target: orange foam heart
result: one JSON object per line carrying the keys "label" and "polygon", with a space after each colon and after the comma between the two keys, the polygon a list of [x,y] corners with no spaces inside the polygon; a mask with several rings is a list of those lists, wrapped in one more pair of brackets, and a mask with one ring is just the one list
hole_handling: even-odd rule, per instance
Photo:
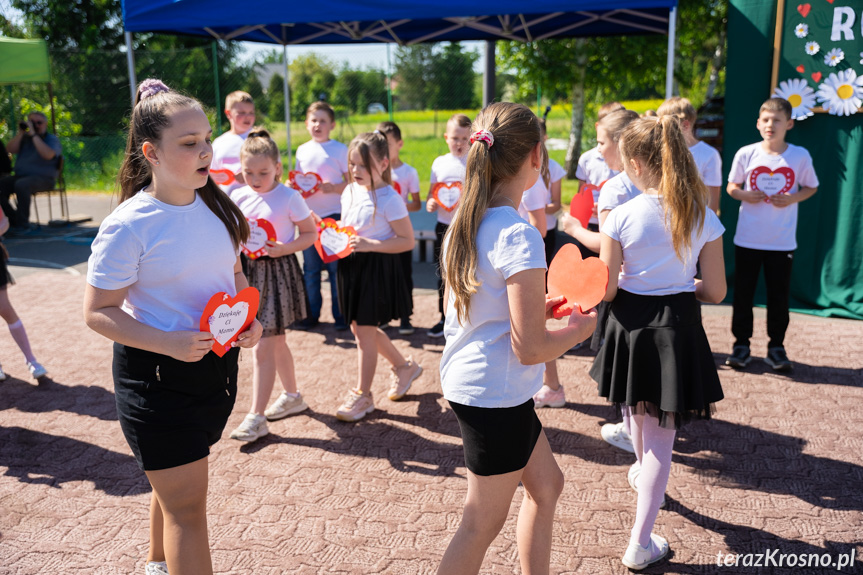
{"label": "orange foam heart", "polygon": [[316,173],[312,172],[305,173],[295,170],[289,171],[288,185],[300,192],[303,198],[307,198],[321,190],[320,186],[323,182],[320,176]]}
{"label": "orange foam heart", "polygon": [[761,191],[767,196],[764,201],[769,203],[772,196],[779,194],[784,194],[791,190],[795,183],[795,175],[792,169],[788,167],[780,167],[773,170],[764,166],[758,166],[751,171],[749,176],[750,188]]}
{"label": "orange foam heart", "polygon": [[355,228],[349,226],[339,227],[336,221],[331,218],[325,218],[320,222],[318,237],[315,243],[316,250],[324,263],[328,263],[345,257],[350,254],[353,250],[349,243],[350,237],[356,234]]}
{"label": "orange foam heart", "polygon": [[593,211],[594,201],[594,191],[600,188],[592,184],[584,184],[579,192],[574,197],[570,206],[570,215],[579,220],[583,228],[587,228],[591,216]]}
{"label": "orange foam heart", "polygon": [[565,244],[558,252],[550,264],[547,280],[548,295],[552,297],[563,295],[567,300],[553,310],[553,317],[558,319],[570,315],[577,304],[584,311],[591,309],[601,302],[607,292],[609,274],[608,267],[599,258],[593,257],[583,259],[577,246],[570,244]]}
{"label": "orange foam heart", "polygon": [[237,340],[238,336],[245,331],[255,318],[259,307],[260,295],[257,289],[253,287],[247,287],[232,298],[224,292],[217,293],[212,296],[205,307],[200,320],[200,331],[212,333],[215,339],[211,350],[220,357],[224,356],[231,348],[231,343]]}
{"label": "orange foam heart", "polygon": [[267,254],[266,249],[266,245],[267,241],[275,241],[277,238],[275,230],[272,224],[266,219],[261,218],[259,219],[249,219],[250,233],[249,238],[245,244],[241,246],[243,252],[249,259],[256,259]]}
{"label": "orange foam heart", "polygon": [[227,186],[233,184],[236,180],[234,173],[227,169],[219,169],[217,170],[210,170],[210,176],[217,185]]}
{"label": "orange foam heart", "polygon": [[432,196],[445,211],[452,212],[458,205],[462,189],[462,182],[454,182],[444,183],[440,182],[436,183],[432,191]]}

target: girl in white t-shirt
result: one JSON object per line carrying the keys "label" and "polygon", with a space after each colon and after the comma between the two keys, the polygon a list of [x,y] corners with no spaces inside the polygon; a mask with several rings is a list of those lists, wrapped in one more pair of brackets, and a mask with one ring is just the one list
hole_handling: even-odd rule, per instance
{"label": "girl in white t-shirt", "polygon": [[[635,119],[624,131],[619,145],[626,173],[643,193],[612,211],[603,225],[600,257],[609,267],[609,283],[605,300],[612,302],[601,348],[589,373],[598,384],[599,394],[615,404],[628,422],[637,459],[628,472],[629,483],[639,495],[630,541],[622,560],[629,569],[641,569],[663,558],[670,549],[666,540],[651,533],[668,482],[675,431],[692,418],[709,418],[716,402],[724,398],[713,358],[702,324],[698,300],[716,304],[725,297],[726,288],[721,236],[724,230],[715,213],[707,208],[708,194],[686,145],[677,117]],[[696,264],[700,264],[702,279],[696,279]]]}
{"label": "girl in white t-shirt", "polygon": [[[250,442],[268,434],[267,420],[274,421],[305,410],[307,406],[297,388],[293,358],[286,339],[286,330],[290,325],[307,317],[308,311],[303,275],[296,253],[311,246],[316,238],[316,227],[309,208],[299,192],[280,183],[282,168],[279,150],[267,131],[261,128],[254,128],[249,134],[240,151],[245,187],[235,190],[231,197],[249,221],[254,235],[262,235],[261,226],[271,225],[277,239],[265,242],[265,254],[255,258],[247,257],[245,272],[250,285],[258,289],[261,296],[258,317],[263,326],[263,336],[254,351],[253,391],[251,409],[242,422],[229,436],[234,439]],[[277,374],[285,390],[270,407],[266,408]]]}
{"label": "girl in white t-shirt", "polygon": [[210,351],[215,340],[210,332],[200,331],[200,318],[209,299],[220,291],[232,296],[248,286],[237,255],[250,230],[242,213],[208,176],[212,157],[211,128],[200,102],[170,90],[159,80],[145,80],[139,87],[131,119],[125,157],[118,176],[122,203],[104,220],[93,243],[84,298],[84,316],[88,327],[115,341],[113,371],[118,418],[129,445],[153,488],[147,573],[212,573],[207,530],[206,508],[209,446],[219,440],[236,398],[238,347],[252,348],[260,339],[262,328],[256,319],[222,358]]}
{"label": "girl in white t-shirt", "polygon": [[379,353],[392,364],[392,382],[387,396],[391,401],[402,399],[423,369],[409,357],[405,359],[379,326],[404,316],[411,305],[411,297],[403,278],[400,254],[413,246],[414,234],[405,203],[392,186],[386,136],[378,132],[360,134],[351,141],[348,151],[349,183],[341,197],[341,226],[352,226],[356,232],[349,240],[354,251],[338,262],[337,282],[340,306],[345,318],[356,338],[358,350],[358,373],[357,386],[351,389],[335,415],[342,421],[358,421],[375,409],[371,389]]}
{"label": "girl in white t-shirt", "polygon": [[556,358],[593,332],[596,313],[573,312],[567,327],[550,333],[544,324],[564,298],[545,300],[545,253],[541,234],[518,215],[516,208],[524,191],[536,182],[544,159],[538,118],[525,106],[511,103],[493,103],[480,112],[474,123],[461,208],[445,238],[443,263],[447,290],[446,343],[440,366],[443,393],[459,421],[468,473],[467,494],[462,522],[444,554],[438,573],[447,575],[478,573],[488,548],[504,524],[519,482],[525,489],[517,530],[522,573],[547,573],[549,569],[554,512],[564,481],[534,410],[533,396],[542,386],[543,363]]}

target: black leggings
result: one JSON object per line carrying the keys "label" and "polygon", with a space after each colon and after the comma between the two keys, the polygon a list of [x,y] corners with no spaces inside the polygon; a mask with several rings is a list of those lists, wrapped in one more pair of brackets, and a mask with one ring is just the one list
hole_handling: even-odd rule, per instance
{"label": "black leggings", "polygon": [[785,334],[789,323],[789,304],[791,275],[794,251],[773,251],[752,249],[735,246],[735,267],[732,332],[735,338],[735,346],[748,346],[753,333],[753,312],[752,308],[760,270],[763,265],[767,297],[767,332],[769,339],[768,348],[783,346]]}

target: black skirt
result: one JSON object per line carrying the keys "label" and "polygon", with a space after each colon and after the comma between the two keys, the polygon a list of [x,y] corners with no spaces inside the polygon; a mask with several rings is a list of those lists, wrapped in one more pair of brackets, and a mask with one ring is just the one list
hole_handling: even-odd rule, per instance
{"label": "black skirt", "polygon": [[219,440],[233,407],[237,392],[237,381],[239,348],[233,348],[221,358],[211,351],[198,362],[183,362],[167,356],[114,343],[113,371],[118,418],[125,437],[141,469],[147,471],[171,468],[193,462],[208,456],[210,447]]}
{"label": "black skirt", "polygon": [[356,321],[358,325],[371,326],[378,326],[410,315],[412,306],[411,295],[407,287],[402,269],[401,254],[393,254],[374,252],[355,252],[338,261],[337,285],[340,308],[347,324]]}
{"label": "black skirt", "polygon": [[519,406],[507,408],[485,408],[468,406],[450,401],[449,403],[458,420],[463,441],[466,467],[475,475],[484,476],[498,475],[523,469],[527,464],[542,430],[542,425],[535,412],[533,397]]}
{"label": "black skirt", "polygon": [[247,259],[247,268],[245,272],[249,285],[258,289],[260,293],[260,304],[257,318],[263,326],[263,337],[270,337],[284,334],[290,325],[308,317],[308,307],[302,271],[295,253],[277,258],[263,257],[256,259]]}
{"label": "black skirt", "polygon": [[711,350],[701,322],[700,308],[693,292],[661,296],[645,296],[619,290],[609,309],[604,334],[605,341],[598,353],[589,374],[598,384],[599,395],[606,398],[618,407],[629,406],[636,412],[658,418],[662,427],[677,428],[694,418],[709,419],[715,409],[713,404],[724,397]]}

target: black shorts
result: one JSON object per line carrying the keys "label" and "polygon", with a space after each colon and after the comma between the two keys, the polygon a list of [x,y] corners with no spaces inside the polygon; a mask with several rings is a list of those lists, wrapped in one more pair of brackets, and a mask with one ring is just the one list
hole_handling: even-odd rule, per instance
{"label": "black shorts", "polygon": [[237,392],[237,381],[239,348],[234,348],[220,358],[211,351],[198,362],[183,362],[167,356],[115,343],[113,367],[117,412],[123,433],[141,469],[146,471],[172,468],[199,460],[209,455],[209,447],[219,440],[233,408]]}
{"label": "black shorts", "polygon": [[484,476],[498,475],[523,469],[527,464],[542,430],[542,425],[535,412],[533,398],[520,405],[508,408],[487,408],[475,407],[449,402],[458,420],[463,441],[466,467],[475,475]]}

